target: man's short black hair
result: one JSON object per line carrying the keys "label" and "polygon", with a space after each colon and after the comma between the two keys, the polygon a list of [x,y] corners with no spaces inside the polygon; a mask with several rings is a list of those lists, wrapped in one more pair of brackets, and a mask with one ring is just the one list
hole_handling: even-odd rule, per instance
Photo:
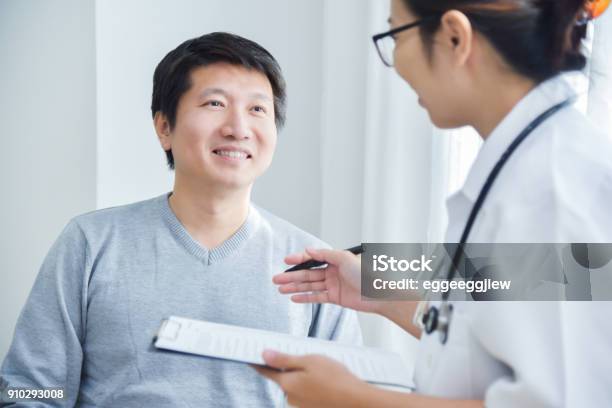
{"label": "man's short black hair", "polygon": [[[267,76],[273,91],[276,128],[281,128],[285,120],[286,98],[285,82],[279,65],[272,55],[260,45],[252,41],[233,34],[222,32],[214,32],[184,42],[165,56],[155,69],[153,80],[153,89],[151,109],[153,118],[157,112],[163,113],[167,118],[171,129],[175,127],[177,108],[181,96],[191,88],[191,73],[194,69],[216,63],[227,63],[258,71]],[[174,169],[174,158],[170,149],[166,153],[169,168]]]}

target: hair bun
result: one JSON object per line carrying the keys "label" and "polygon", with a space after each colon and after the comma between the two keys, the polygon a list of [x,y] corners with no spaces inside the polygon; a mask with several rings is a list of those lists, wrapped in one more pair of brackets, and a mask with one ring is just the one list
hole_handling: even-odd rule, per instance
{"label": "hair bun", "polygon": [[[550,53],[554,68],[560,71],[581,70],[586,66],[586,58],[583,53],[582,40],[586,37],[587,31],[586,25],[581,23],[587,11],[587,6],[592,3],[597,3],[597,0],[544,0],[539,3],[553,8],[554,9],[542,12],[548,14],[548,24],[550,31]],[[609,3],[610,0],[605,0]]]}

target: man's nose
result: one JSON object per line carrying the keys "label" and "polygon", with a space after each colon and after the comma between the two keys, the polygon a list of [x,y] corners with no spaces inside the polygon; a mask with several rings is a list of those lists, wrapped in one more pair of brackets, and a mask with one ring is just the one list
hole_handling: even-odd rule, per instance
{"label": "man's nose", "polygon": [[252,136],[252,131],[250,128],[248,120],[245,113],[235,110],[233,110],[228,116],[227,120],[222,129],[222,133],[224,137],[232,137],[239,140],[246,139],[250,139]]}

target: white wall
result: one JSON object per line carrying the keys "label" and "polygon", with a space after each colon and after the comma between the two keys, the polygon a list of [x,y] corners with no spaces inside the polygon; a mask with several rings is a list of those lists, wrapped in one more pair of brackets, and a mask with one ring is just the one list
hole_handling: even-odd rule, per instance
{"label": "white wall", "polygon": [[4,357],[12,337],[14,325],[44,256],[57,235],[72,216],[95,208],[95,107],[94,4],[78,0],[34,1],[0,0],[0,119],[3,150],[0,162],[0,172],[3,176],[0,204],[0,361]]}

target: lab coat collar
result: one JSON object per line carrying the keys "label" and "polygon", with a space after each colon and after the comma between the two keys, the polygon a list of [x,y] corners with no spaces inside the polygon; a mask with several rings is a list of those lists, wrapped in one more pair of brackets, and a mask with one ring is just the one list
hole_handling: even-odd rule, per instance
{"label": "lab coat collar", "polygon": [[518,103],[494,130],[484,143],[473,164],[468,174],[465,184],[457,194],[463,194],[473,203],[477,198],[487,178],[499,159],[511,143],[523,130],[527,126],[542,113],[553,106],[575,95],[575,91],[563,77],[557,76],[542,83],[534,88],[522,99]]}

